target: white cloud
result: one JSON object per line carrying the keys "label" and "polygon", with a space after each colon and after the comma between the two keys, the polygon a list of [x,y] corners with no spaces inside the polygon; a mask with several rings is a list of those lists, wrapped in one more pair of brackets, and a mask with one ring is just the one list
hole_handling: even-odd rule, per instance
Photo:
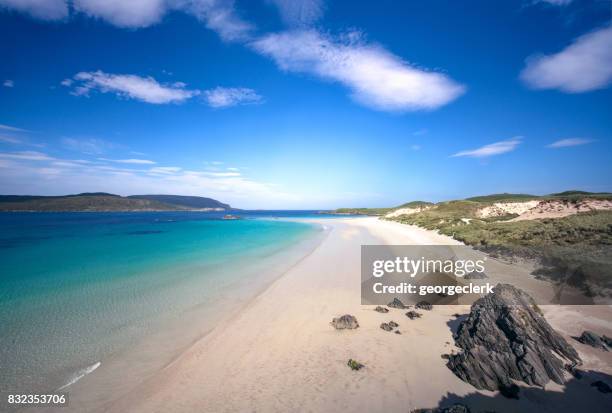
{"label": "white cloud", "polygon": [[103,161],[119,163],[126,164],[148,165],[152,164],[156,164],[156,162],[151,160],[143,159],[116,159],[98,158],[98,159]]}
{"label": "white cloud", "polygon": [[521,74],[521,79],[531,87],[537,89],[557,89],[569,93],[579,93],[604,88],[612,82],[612,27],[606,27],[581,36],[559,53],[548,55],[531,57],[527,59],[527,64]]}
{"label": "white cloud", "polygon": [[35,18],[45,20],[57,20],[62,19],[68,16],[68,6],[65,0],[0,0],[0,7],[4,7],[28,14]]}
{"label": "white cloud", "polygon": [[8,143],[13,144],[19,144],[23,142],[19,139],[11,136],[8,136],[0,135],[0,142]]}
{"label": "white cloud", "polygon": [[233,0],[0,0],[0,6],[28,14],[35,18],[46,20],[59,20],[80,13],[94,18],[98,18],[118,27],[127,28],[140,28],[150,26],[161,21],[167,13],[174,10],[183,12],[194,16],[203,22],[208,28],[217,32],[221,38],[228,41],[245,40],[250,34],[253,29],[252,25],[242,20],[236,13]]}
{"label": "white cloud", "polygon": [[205,175],[215,177],[237,177],[242,175],[238,172],[204,172]]}
{"label": "white cloud", "polygon": [[47,154],[35,151],[21,151],[19,152],[8,152],[0,153],[0,158],[20,160],[31,161],[48,161],[56,159],[47,155]]}
{"label": "white cloud", "polygon": [[501,154],[513,151],[521,142],[522,137],[515,137],[508,140],[498,142],[491,144],[486,145],[476,149],[470,150],[461,151],[451,156],[454,157],[487,157]]}
{"label": "white cloud", "polygon": [[414,136],[420,136],[424,135],[428,133],[428,129],[420,129],[415,131],[411,134]]}
{"label": "white cloud", "polygon": [[14,81],[8,79],[3,82],[3,86],[9,88],[13,88],[14,86]]}
{"label": "white cloud", "polygon": [[155,167],[148,170],[149,173],[156,174],[173,174],[181,171],[183,169],[179,167]]}
{"label": "white cloud", "polygon": [[378,110],[399,111],[434,109],[449,103],[465,92],[465,87],[457,83],[444,74],[420,69],[406,62],[379,46],[365,43],[361,38],[360,33],[352,32],[340,38],[333,38],[312,30],[299,30],[267,35],[251,43],[252,47],[260,53],[273,59],[282,70],[312,74],[327,80],[339,82],[350,89],[353,99],[364,105]]}
{"label": "white cloud", "polygon": [[322,17],[325,7],[322,0],[270,0],[278,9],[281,16],[284,22],[289,25],[308,25],[314,23]]}
{"label": "white cloud", "polygon": [[83,139],[67,138],[63,138],[61,142],[63,146],[68,149],[92,155],[99,155],[113,149],[117,147],[117,145],[111,142],[100,139],[91,138]]}
{"label": "white cloud", "polygon": [[245,104],[261,103],[263,98],[253,90],[248,88],[232,88],[218,87],[210,90],[204,91],[204,97],[211,107],[221,108]]}
{"label": "white cloud", "polygon": [[138,100],[153,104],[179,103],[199,94],[199,90],[188,90],[183,83],[161,84],[151,77],[141,77],[136,75],[124,74],[110,74],[100,71],[93,72],[80,72],[75,75],[72,82],[62,81],[63,85],[74,86],[71,93],[77,95],[88,95],[94,89],[103,93],[113,93],[121,97]]}
{"label": "white cloud", "polygon": [[577,146],[584,145],[593,142],[591,139],[577,138],[568,138],[566,139],[562,139],[554,142],[548,145],[547,146],[547,147],[552,148],[559,148]]}
{"label": "white cloud", "polygon": [[163,0],[74,0],[73,5],[75,10],[82,12],[90,16],[102,19],[116,26],[134,28],[149,26],[160,21],[168,9],[170,2]]}
{"label": "white cloud", "polygon": [[27,130],[7,125],[0,124],[0,130],[2,130],[12,132],[28,132]]}

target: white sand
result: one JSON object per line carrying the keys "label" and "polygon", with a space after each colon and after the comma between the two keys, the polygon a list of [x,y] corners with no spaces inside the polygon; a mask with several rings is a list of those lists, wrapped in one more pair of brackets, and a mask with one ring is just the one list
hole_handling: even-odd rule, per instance
{"label": "white sand", "polygon": [[[436,406],[449,392],[461,396],[472,393],[471,404],[498,411],[544,411],[541,404],[546,402],[547,411],[576,406],[563,400],[547,399],[539,394],[516,401],[504,399],[491,392],[480,392],[458,378],[448,369],[440,356],[454,348],[451,329],[454,312],[468,313],[468,306],[437,306],[420,319],[411,321],[402,314],[406,311],[392,309],[387,315],[374,312],[373,307],[360,305],[360,245],[365,244],[458,244],[454,240],[430,231],[373,218],[344,218],[324,221],[332,229],[320,246],[274,283],[234,317],[197,342],[170,365],[119,399],[102,407],[101,411],[124,412],[337,412],[341,411],[358,412],[409,411],[414,408]],[[566,325],[562,331],[566,337],[581,333],[579,320],[590,316],[599,333],[612,334],[610,307],[581,308],[562,316],[555,310],[544,309],[554,315],[553,326]],[[589,396],[577,401],[584,411],[607,411],[606,396],[584,385]],[[587,367],[595,366],[612,374],[612,360],[609,355],[575,346],[589,359]],[[332,318],[347,313],[358,317],[360,328],[352,331],[336,331],[328,324]],[[380,323],[391,320],[398,322],[401,336],[379,329]],[[365,364],[366,368],[355,373],[345,365],[350,357]]]}

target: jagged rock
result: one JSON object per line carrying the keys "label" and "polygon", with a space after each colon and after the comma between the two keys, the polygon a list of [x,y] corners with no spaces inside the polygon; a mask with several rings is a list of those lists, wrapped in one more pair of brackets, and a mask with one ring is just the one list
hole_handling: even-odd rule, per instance
{"label": "jagged rock", "polygon": [[412,320],[413,319],[420,318],[422,315],[420,313],[411,310],[411,311],[406,312],[405,315]]}
{"label": "jagged rock", "polygon": [[480,279],[484,279],[488,278],[487,274],[484,272],[480,272],[474,271],[470,273],[465,275],[464,278],[464,279],[469,280]]}
{"label": "jagged rock", "polygon": [[583,331],[580,337],[577,338],[577,341],[595,348],[602,349],[608,352],[608,348],[603,338],[597,334],[591,331]]}
{"label": "jagged rock", "polygon": [[380,326],[380,328],[386,331],[392,331],[393,329],[393,328],[390,324],[386,323],[382,323]]}
{"label": "jagged rock", "polygon": [[470,315],[460,323],[454,342],[464,351],[451,356],[447,365],[458,377],[479,389],[498,390],[511,388],[513,380],[522,381],[528,384],[542,386],[551,380],[559,384],[564,384],[564,363],[556,356],[575,364],[581,363],[578,354],[561,335],[554,331],[538,310],[534,300],[525,292],[507,284],[498,284],[492,293],[479,299],[472,305]]}
{"label": "jagged rock", "polygon": [[342,329],[355,329],[359,327],[357,320],[353,315],[346,314],[338,318],[334,318],[330,324],[335,328],[339,330]]}
{"label": "jagged rock", "polygon": [[466,406],[462,404],[454,404],[448,407],[442,408],[442,407],[430,409],[420,409],[412,410],[411,413],[471,413],[470,409]]}
{"label": "jagged rock", "polygon": [[390,310],[386,308],[381,306],[377,306],[374,310],[380,313],[388,313],[389,311]]}
{"label": "jagged rock", "polygon": [[395,330],[395,334],[396,334],[400,335],[401,333],[399,330]]}
{"label": "jagged rock", "polygon": [[433,309],[433,305],[430,303],[426,301],[419,301],[415,306],[416,309],[426,310],[428,311]]}
{"label": "jagged rock", "polygon": [[395,298],[394,298],[392,302],[391,302],[387,305],[388,307],[402,309],[406,308],[406,306],[402,303],[401,299],[400,301],[397,297]]}
{"label": "jagged rock", "polygon": [[612,348],[612,338],[608,337],[605,334],[604,336],[603,334],[602,339],[607,346],[611,348]]}
{"label": "jagged rock", "polygon": [[356,371],[361,369],[361,368],[365,367],[365,365],[355,360],[351,359],[349,359],[347,364],[351,369]]}
{"label": "jagged rock", "polygon": [[598,388],[596,389],[603,393],[610,393],[612,392],[612,388],[606,383],[602,381],[596,381],[591,384],[591,386]]}
{"label": "jagged rock", "polygon": [[393,328],[395,328],[399,326],[399,324],[393,321],[390,321],[388,324]]}
{"label": "jagged rock", "polygon": [[564,367],[572,376],[579,380],[582,379],[583,375],[582,371],[580,371],[577,367],[576,363],[565,363]]}

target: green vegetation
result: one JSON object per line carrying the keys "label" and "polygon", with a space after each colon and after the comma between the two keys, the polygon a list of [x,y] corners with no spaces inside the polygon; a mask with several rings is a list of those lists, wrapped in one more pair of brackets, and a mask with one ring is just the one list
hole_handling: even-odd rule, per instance
{"label": "green vegetation", "polygon": [[75,195],[59,196],[14,196],[10,195],[0,196],[0,212],[26,211],[31,212],[37,211],[44,212],[62,212],[75,211],[92,212],[115,211],[164,211],[187,210],[201,208],[192,206],[194,203],[200,205],[222,205],[228,208],[230,206],[208,198],[190,197],[162,196],[168,201],[172,201],[173,203],[152,199],[146,196],[122,197],[118,195],[103,193],[84,193]]}
{"label": "green vegetation", "polygon": [[435,205],[435,204],[431,202],[421,201],[413,201],[406,203],[392,209],[409,208],[415,208],[431,206]]}
{"label": "green vegetation", "polygon": [[377,216],[384,215],[389,212],[393,210],[393,208],[340,208],[333,211],[332,213],[337,214],[366,215],[373,216]]}
{"label": "green vegetation", "polygon": [[521,202],[528,201],[541,198],[541,197],[535,195],[523,194],[519,194],[504,193],[500,194],[495,194],[483,196],[478,196],[465,199],[468,201],[487,203],[502,202]]}

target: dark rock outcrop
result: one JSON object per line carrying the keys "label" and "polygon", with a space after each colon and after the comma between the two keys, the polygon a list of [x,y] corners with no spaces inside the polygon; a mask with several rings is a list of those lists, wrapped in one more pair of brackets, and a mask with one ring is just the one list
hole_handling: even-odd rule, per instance
{"label": "dark rock outcrop", "polygon": [[576,339],[583,344],[588,345],[592,347],[604,350],[609,352],[605,339],[610,340],[606,336],[602,337],[595,333],[587,330],[582,333],[580,337]]}
{"label": "dark rock outcrop", "polygon": [[333,318],[331,324],[335,328],[339,330],[342,329],[355,329],[359,327],[357,320],[353,315],[346,314],[337,318]]}
{"label": "dark rock outcrop", "polygon": [[564,364],[561,359],[574,364],[580,363],[580,359],[576,351],[562,336],[555,332],[542,315],[534,301],[527,293],[508,284],[498,284],[492,293],[478,300],[472,305],[470,314],[459,326],[455,339],[456,344],[463,352],[451,356],[447,365],[458,377],[480,389],[496,390],[512,388],[513,380],[524,382],[531,385],[543,386],[551,380],[560,384],[564,383]]}
{"label": "dark rock outcrop", "polygon": [[387,323],[382,323],[380,326],[380,328],[386,331],[392,331],[393,329],[393,327]]}
{"label": "dark rock outcrop", "polygon": [[612,388],[606,383],[602,381],[599,380],[592,383],[591,386],[598,388],[596,389],[603,393],[610,393],[612,392]]}
{"label": "dark rock outcrop", "polygon": [[462,404],[454,404],[448,407],[442,408],[424,409],[420,409],[412,410],[411,413],[471,413],[470,409],[466,406]]}
{"label": "dark rock outcrop", "polygon": [[374,310],[377,312],[382,313],[387,313],[390,311],[386,308],[381,306],[377,306]]}
{"label": "dark rock outcrop", "polygon": [[388,324],[393,328],[395,328],[399,326],[399,324],[393,321],[390,321]]}
{"label": "dark rock outcrop", "polygon": [[408,318],[412,320],[412,319],[416,319],[421,317],[422,316],[420,313],[411,310],[411,311],[406,312],[405,314]]}
{"label": "dark rock outcrop", "polygon": [[402,303],[401,299],[400,301],[397,297],[395,298],[394,298],[392,302],[390,302],[387,306],[392,308],[403,309],[407,307]]}
{"label": "dark rock outcrop", "polygon": [[433,305],[430,303],[426,301],[419,301],[415,306],[416,309],[426,310],[429,311],[433,309]]}

